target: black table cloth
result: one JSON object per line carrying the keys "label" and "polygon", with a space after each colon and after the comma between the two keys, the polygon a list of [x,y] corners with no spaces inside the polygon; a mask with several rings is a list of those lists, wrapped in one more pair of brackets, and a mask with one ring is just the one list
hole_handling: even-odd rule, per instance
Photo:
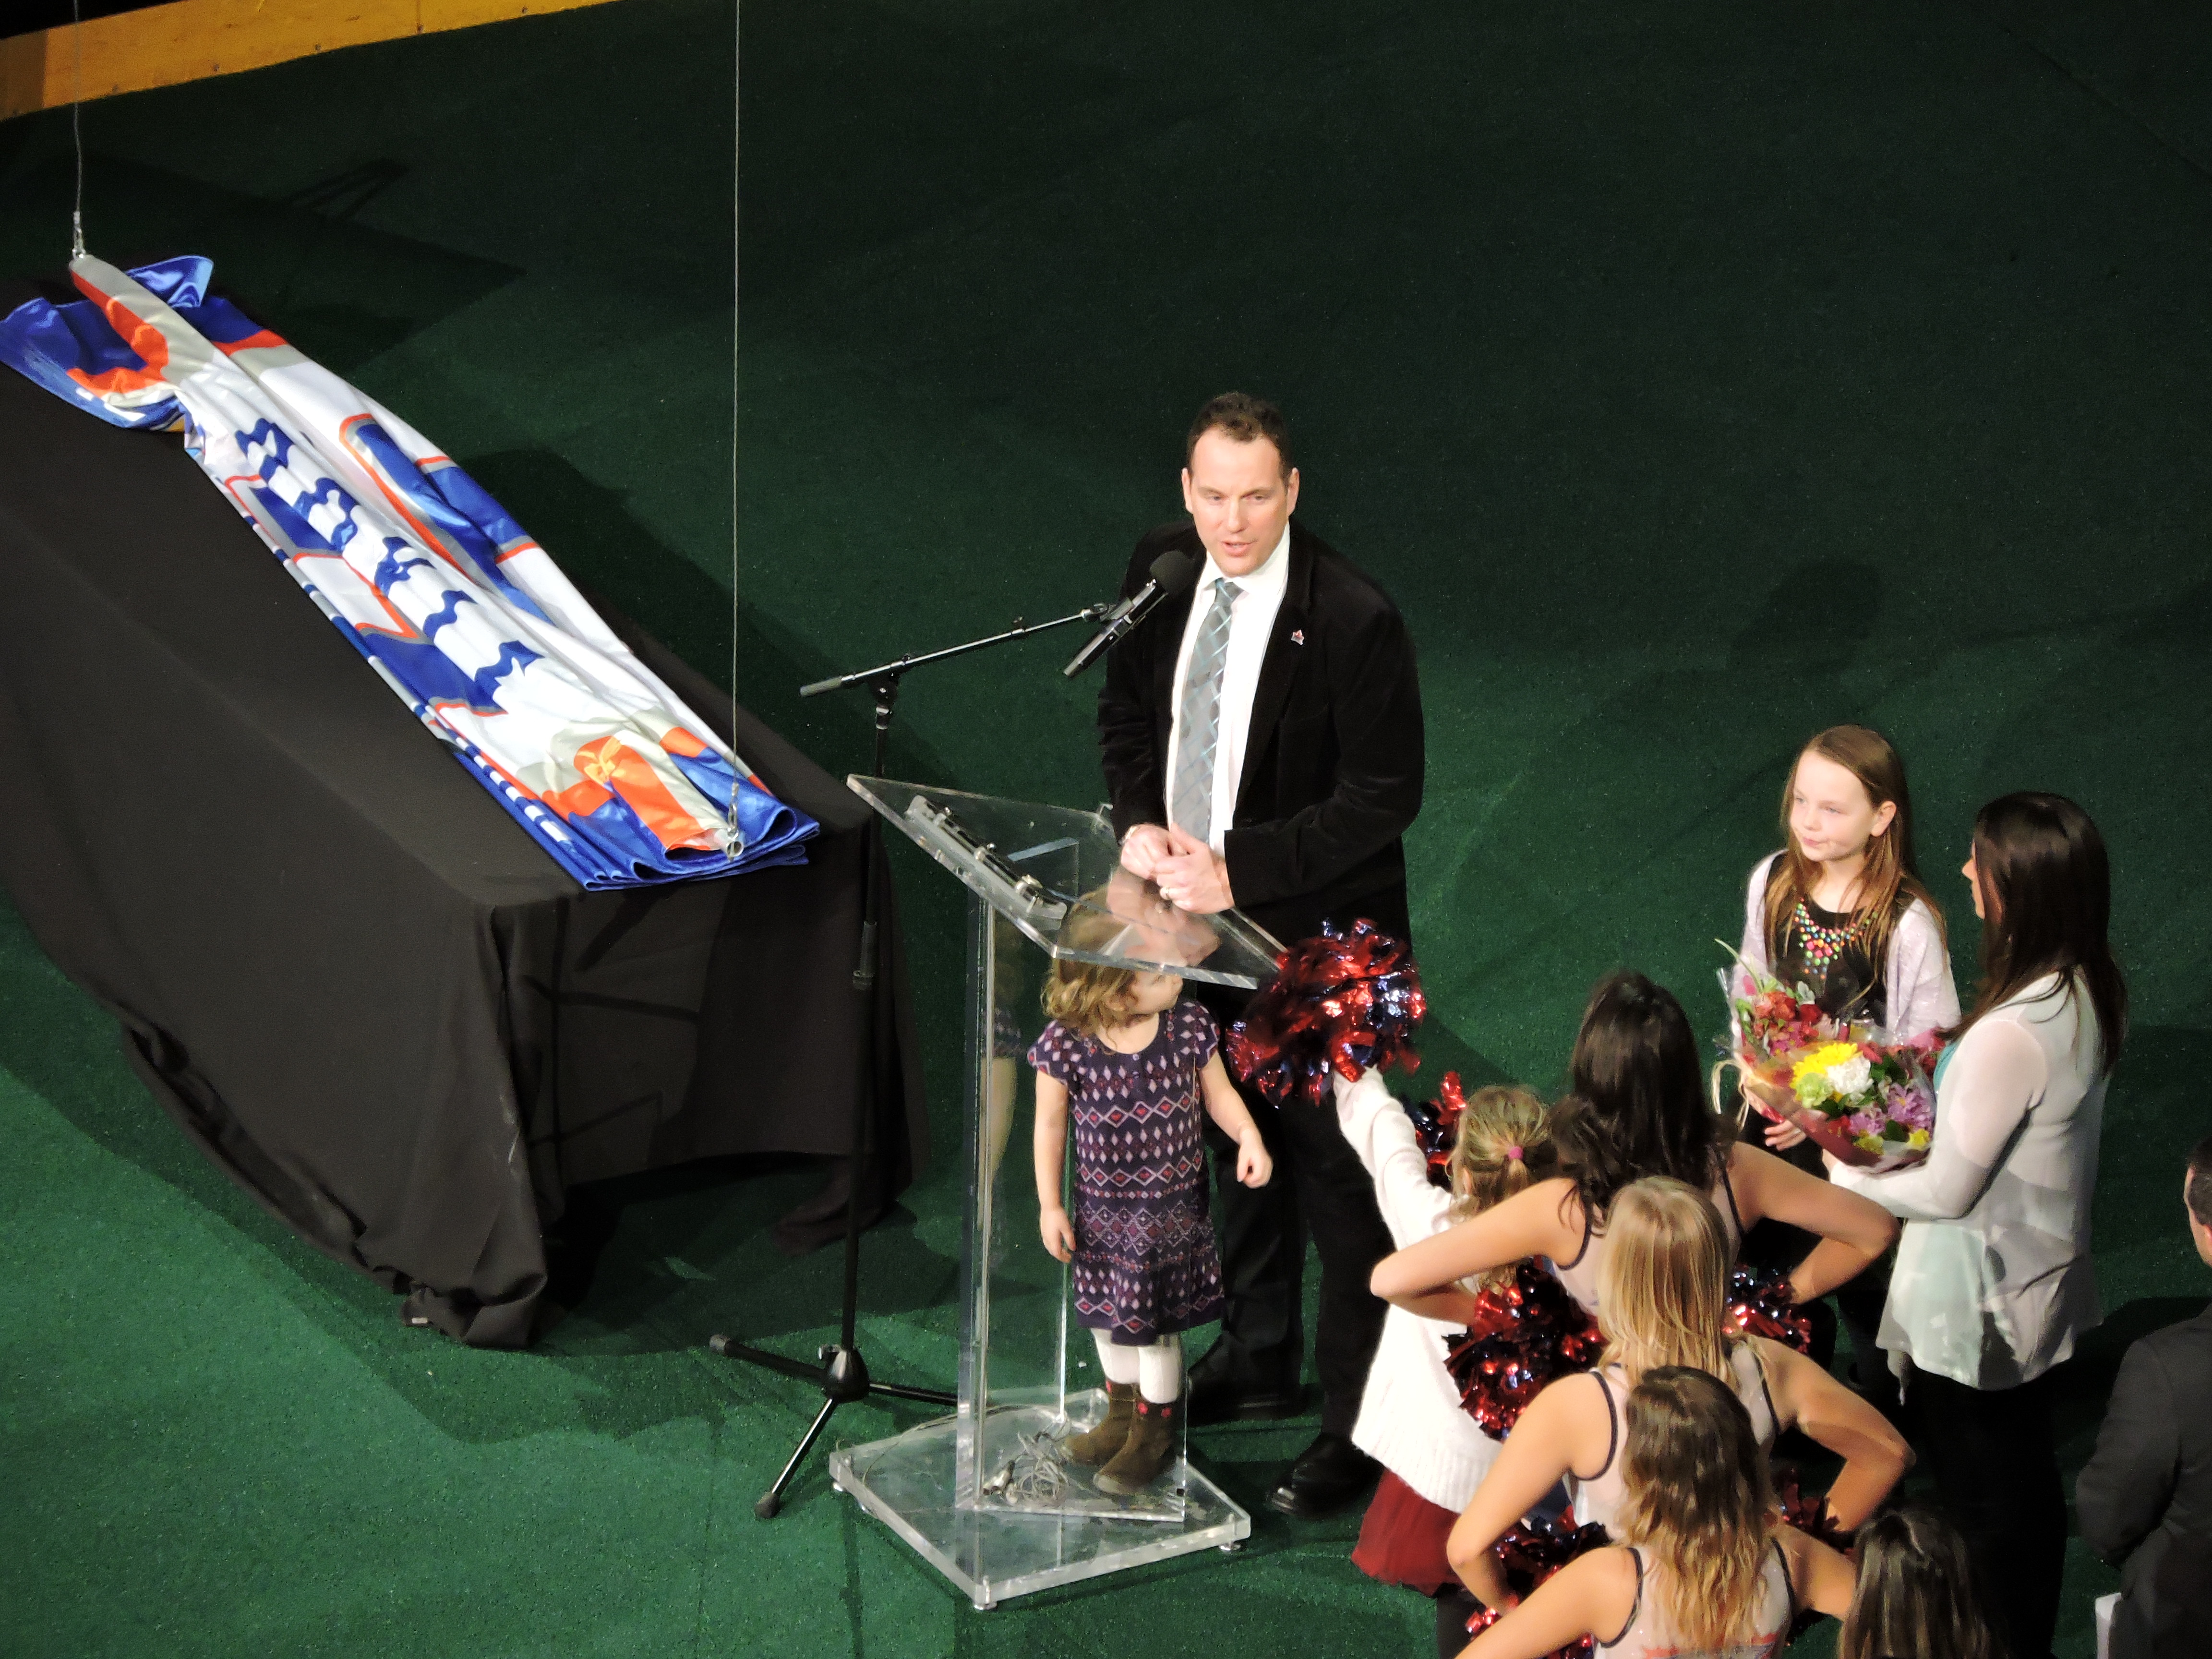
{"label": "black table cloth", "polygon": [[[0,878],[51,958],[118,1018],[130,1058],[162,1105],[213,1159],[299,1236],[410,1297],[409,1309],[471,1345],[520,1346],[548,1322],[547,1235],[574,1186],[714,1155],[847,1152],[860,1003],[854,991],[865,809],[842,785],[614,613],[608,622],[787,800],[823,823],[805,866],[633,891],[588,894],[556,866],[374,675],[169,435],[118,431],[0,369]],[[927,1139],[896,909],[885,936],[873,1139],[896,1191]],[[0,289],[0,315],[30,295]],[[534,526],[558,552],[558,526]]]}

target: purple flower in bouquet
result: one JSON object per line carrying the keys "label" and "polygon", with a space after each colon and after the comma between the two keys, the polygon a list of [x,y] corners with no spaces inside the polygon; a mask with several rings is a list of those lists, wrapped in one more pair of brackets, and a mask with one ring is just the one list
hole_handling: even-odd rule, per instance
{"label": "purple flower in bouquet", "polygon": [[1884,1115],[1877,1111],[1863,1111],[1850,1115],[1846,1121],[1849,1133],[1855,1139],[1868,1136],[1880,1137],[1885,1121]]}
{"label": "purple flower in bouquet", "polygon": [[1884,1100],[1890,1117],[1908,1129],[1927,1130],[1932,1127],[1933,1103],[1923,1091],[1909,1084],[1898,1084],[1885,1091]]}

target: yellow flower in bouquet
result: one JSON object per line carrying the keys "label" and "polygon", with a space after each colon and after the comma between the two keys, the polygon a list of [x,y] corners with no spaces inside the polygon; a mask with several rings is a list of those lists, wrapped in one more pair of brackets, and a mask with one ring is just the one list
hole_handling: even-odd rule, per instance
{"label": "yellow flower in bouquet", "polygon": [[1791,1086],[1797,1097],[1808,1106],[1818,1106],[1841,1095],[1849,1095],[1866,1086],[1865,1065],[1857,1045],[1849,1042],[1834,1042],[1814,1048],[1797,1060],[1791,1071]]}

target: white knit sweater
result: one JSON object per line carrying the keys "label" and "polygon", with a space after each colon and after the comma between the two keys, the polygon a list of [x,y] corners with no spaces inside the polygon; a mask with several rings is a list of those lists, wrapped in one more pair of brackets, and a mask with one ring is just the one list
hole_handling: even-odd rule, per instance
{"label": "white knit sweater", "polygon": [[[1464,1411],[1443,1362],[1446,1341],[1460,1329],[1449,1322],[1426,1320],[1393,1305],[1389,1311],[1364,1389],[1352,1441],[1426,1500],[1454,1511],[1465,1508],[1499,1449]],[[1450,1225],[1450,1194],[1432,1184],[1410,1117],[1371,1070],[1353,1084],[1334,1080],[1340,1127],[1373,1180],[1380,1209],[1397,1248],[1403,1249]]]}
{"label": "white knit sweater", "polygon": [[[1893,927],[1883,981],[1886,988],[1887,1029],[1899,1039],[1913,1039],[1957,1023],[1960,1010],[1941,926],[1925,903],[1915,898]],[[1772,972],[1764,914],[1770,870],[1782,854],[1778,852],[1760,861],[1753,870],[1747,889],[1741,957],[1761,972]]]}

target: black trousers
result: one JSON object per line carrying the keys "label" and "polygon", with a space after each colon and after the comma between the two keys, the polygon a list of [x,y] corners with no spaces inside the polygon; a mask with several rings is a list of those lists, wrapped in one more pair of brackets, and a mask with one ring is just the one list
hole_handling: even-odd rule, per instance
{"label": "black trousers", "polygon": [[[1220,1340],[1234,1373],[1257,1384],[1296,1385],[1303,1372],[1304,1255],[1310,1234],[1322,1265],[1315,1365],[1323,1395],[1322,1430],[1349,1437],[1388,1309],[1367,1287],[1373,1266],[1395,1248],[1376,1202],[1371,1179],[1338,1127],[1334,1102],[1298,1099],[1280,1109],[1238,1084],[1275,1164],[1270,1184],[1255,1191],[1236,1182],[1236,1145],[1208,1119],[1204,1131],[1214,1159],[1226,1308]],[[1405,893],[1401,887],[1363,900],[1333,919],[1343,926],[1364,916],[1395,939],[1411,938]],[[1194,987],[1225,1030],[1243,1013],[1246,994]]]}
{"label": "black trousers", "polygon": [[2046,1372],[2030,1382],[2006,1389],[1978,1389],[1917,1369],[1909,1378],[1907,1407],[1918,1452],[1934,1479],[1942,1504],[1967,1544],[1979,1601],[2011,1659],[2042,1659],[2050,1655],[2057,1617],[2067,1534],[2067,1510],[2057,1460],[2051,1412],[2055,1373]]}

